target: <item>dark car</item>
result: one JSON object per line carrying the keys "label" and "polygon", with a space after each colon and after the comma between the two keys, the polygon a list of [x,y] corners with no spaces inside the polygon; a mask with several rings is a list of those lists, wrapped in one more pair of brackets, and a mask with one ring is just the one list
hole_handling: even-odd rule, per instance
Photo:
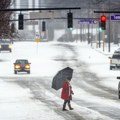
{"label": "dark car", "polygon": [[30,64],[27,59],[17,59],[14,64],[14,73],[17,74],[17,72],[28,72],[26,73],[30,74],[30,66],[31,62]]}
{"label": "dark car", "polygon": [[3,51],[7,51],[12,52],[12,44],[11,40],[7,39],[3,40],[4,39],[0,40],[0,52]]}

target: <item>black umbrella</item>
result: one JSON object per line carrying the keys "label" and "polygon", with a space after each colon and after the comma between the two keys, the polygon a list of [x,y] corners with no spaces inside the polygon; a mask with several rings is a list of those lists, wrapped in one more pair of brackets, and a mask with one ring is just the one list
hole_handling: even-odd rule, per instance
{"label": "black umbrella", "polygon": [[52,83],[52,88],[54,88],[56,90],[60,89],[61,88],[62,88],[63,81],[67,79],[71,80],[72,79],[73,69],[69,67],[67,67],[59,71],[58,72],[54,77]]}

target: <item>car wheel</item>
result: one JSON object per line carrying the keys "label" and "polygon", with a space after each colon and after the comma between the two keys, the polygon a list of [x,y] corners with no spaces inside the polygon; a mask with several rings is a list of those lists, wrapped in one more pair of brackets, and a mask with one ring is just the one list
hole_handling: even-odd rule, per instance
{"label": "car wheel", "polygon": [[30,71],[26,72],[29,74],[30,74]]}
{"label": "car wheel", "polygon": [[110,70],[112,70],[112,68],[114,67],[110,66]]}
{"label": "car wheel", "polygon": [[14,74],[17,74],[17,71],[14,71]]}
{"label": "car wheel", "polygon": [[118,99],[120,99],[120,91],[118,91]]}

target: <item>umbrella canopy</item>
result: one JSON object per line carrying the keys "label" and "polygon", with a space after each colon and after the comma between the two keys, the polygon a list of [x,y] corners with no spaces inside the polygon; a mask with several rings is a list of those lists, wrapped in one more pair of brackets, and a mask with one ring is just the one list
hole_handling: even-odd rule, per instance
{"label": "umbrella canopy", "polygon": [[67,79],[71,80],[72,79],[73,69],[69,67],[67,67],[59,71],[58,72],[54,77],[52,83],[52,88],[54,88],[56,90],[60,89],[61,88],[62,88],[63,81]]}

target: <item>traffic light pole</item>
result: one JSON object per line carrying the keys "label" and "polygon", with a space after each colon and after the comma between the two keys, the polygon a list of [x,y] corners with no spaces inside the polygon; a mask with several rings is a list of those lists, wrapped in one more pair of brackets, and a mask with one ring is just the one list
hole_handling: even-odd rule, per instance
{"label": "traffic light pole", "polygon": [[[110,46],[111,38],[110,33],[111,35],[111,31],[110,28],[111,30],[110,25],[110,13],[109,15],[109,21],[108,32],[109,30],[108,35],[108,52],[110,52]],[[110,0],[109,1],[109,11],[110,9]]]}
{"label": "traffic light pole", "polygon": [[109,15],[109,21],[108,25],[109,23],[108,28],[108,52],[110,52],[110,44],[111,38],[110,33],[111,35],[111,31],[110,28],[111,30],[110,19],[110,13]]}
{"label": "traffic light pole", "polygon": [[103,31],[103,36],[102,34],[103,38],[103,51],[105,51],[105,31]]}
{"label": "traffic light pole", "polygon": [[[107,36],[108,40],[108,52],[110,52],[110,49],[111,45],[110,47],[111,37],[110,35],[111,33],[110,20],[110,14],[109,14],[108,27],[108,38]],[[111,11],[103,11],[105,12],[101,11],[93,11],[96,13],[105,13],[103,12],[107,13],[111,13]],[[113,11],[112,12],[113,14]],[[116,11],[115,12],[116,14]],[[120,12],[119,11],[119,13],[120,13]]]}
{"label": "traffic light pole", "polygon": [[99,33],[99,37],[98,35],[99,39],[99,49],[101,47],[101,43],[100,36],[100,30]]}

